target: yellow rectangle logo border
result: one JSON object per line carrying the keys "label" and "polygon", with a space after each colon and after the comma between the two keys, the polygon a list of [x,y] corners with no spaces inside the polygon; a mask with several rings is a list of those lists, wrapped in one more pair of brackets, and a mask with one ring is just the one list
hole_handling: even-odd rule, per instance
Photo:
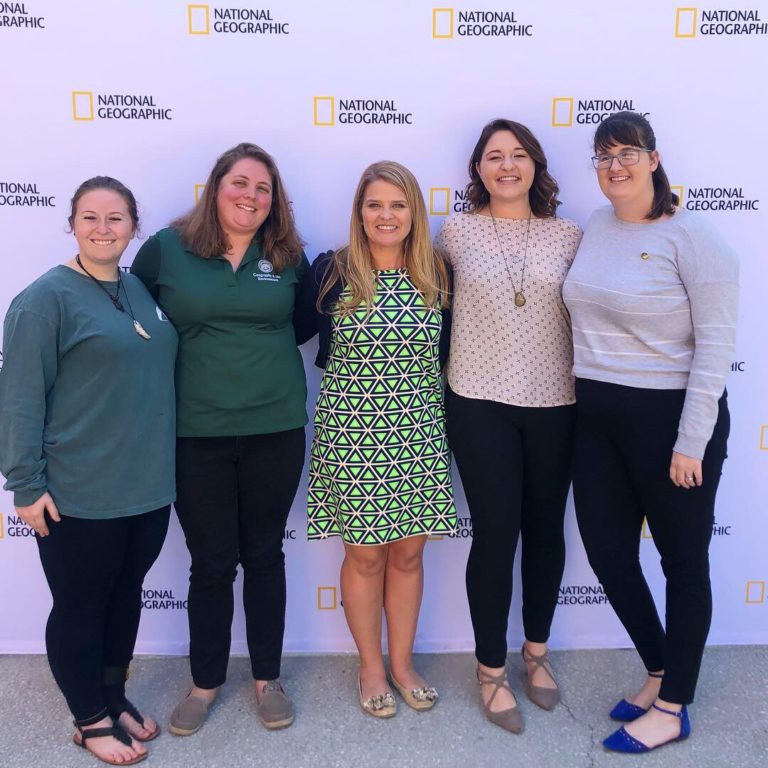
{"label": "yellow rectangle logo border", "polygon": [[[695,7],[679,7],[676,9],[675,30],[675,38],[692,38],[696,36],[698,16],[698,9]],[[680,25],[683,14],[688,15],[692,13],[692,23],[690,32],[680,32]]]}
{"label": "yellow rectangle logo border", "polygon": [[[453,8],[432,8],[432,39],[452,39],[454,36],[454,16],[455,12]],[[447,34],[438,34],[438,17],[442,14],[448,14],[449,18],[449,26],[450,32]]]}
{"label": "yellow rectangle logo border", "polygon": [[[448,215],[450,212],[450,187],[431,187],[429,195],[429,211],[430,215]],[[444,209],[438,209],[435,203],[436,194],[445,195],[445,201]]]}
{"label": "yellow rectangle logo border", "polygon": [[[188,33],[191,35],[210,35],[210,11],[208,5],[200,4],[188,4],[187,8],[188,12]],[[205,30],[195,29],[193,25],[193,12],[201,9],[205,11]]]}
{"label": "yellow rectangle logo border", "polygon": [[[72,91],[72,105],[73,119],[76,121],[94,121],[94,105],[93,92],[81,91]],[[89,101],[89,116],[85,117],[78,115],[77,104],[78,97],[82,97],[83,96],[87,96]]]}
{"label": "yellow rectangle logo border", "polygon": [[[317,610],[336,610],[338,606],[337,586],[318,586],[317,591]],[[330,592],[332,596],[332,605],[324,605],[323,594],[323,593]]]}
{"label": "yellow rectangle logo border", "polygon": [[[554,97],[552,103],[552,127],[572,127],[573,123],[574,109],[574,97]],[[558,103],[568,103],[569,116],[567,122],[558,122],[557,119]]]}
{"label": "yellow rectangle logo border", "polygon": [[[747,581],[746,587],[745,602],[747,604],[761,604],[765,602],[766,592],[766,582],[763,580],[754,580],[750,581]],[[751,592],[754,585],[758,585],[759,591],[759,599],[752,599]]]}
{"label": "yellow rectangle logo border", "polygon": [[[324,127],[330,127],[335,125],[335,97],[331,96],[315,96],[313,99],[313,120],[315,126]],[[320,121],[318,115],[318,107],[319,103],[325,101],[330,102],[330,122],[326,121]]]}

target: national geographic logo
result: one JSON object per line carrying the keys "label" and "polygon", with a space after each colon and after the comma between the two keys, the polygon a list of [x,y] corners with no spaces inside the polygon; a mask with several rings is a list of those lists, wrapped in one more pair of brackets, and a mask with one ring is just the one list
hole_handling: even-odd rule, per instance
{"label": "national geographic logo", "polygon": [[72,91],[72,112],[74,121],[115,120],[155,121],[162,120],[172,120],[172,109],[167,107],[158,105],[154,96],[146,94],[118,93],[96,93],[89,91]]}
{"label": "national geographic logo", "polygon": [[515,11],[503,10],[458,10],[451,8],[432,8],[432,39],[452,39],[456,37],[493,37],[497,38],[524,37],[533,37],[533,25],[525,23],[517,17]]}
{"label": "national geographic logo", "polygon": [[289,22],[279,21],[274,18],[272,9],[258,8],[218,7],[205,4],[187,4],[187,25],[189,35],[229,34],[250,35],[289,35]]}
{"label": "national geographic logo", "polygon": [[762,425],[760,429],[760,441],[759,446],[760,450],[768,451],[768,425]]}
{"label": "national geographic logo", "polygon": [[18,181],[0,181],[0,206],[19,207],[53,207],[56,205],[55,200],[55,196],[42,194],[38,189],[37,184],[32,182]]}
{"label": "national geographic logo", "polygon": [[430,215],[444,216],[453,213],[468,212],[471,208],[471,206],[464,189],[452,189],[449,187],[431,187],[429,193],[429,211]]}
{"label": "national geographic logo", "polygon": [[604,605],[609,602],[601,585],[574,584],[572,585],[562,585],[559,589],[557,603],[559,605]]}
{"label": "national geographic logo", "polygon": [[36,29],[45,29],[45,18],[41,16],[37,16],[27,10],[26,3],[12,3],[0,2],[0,27]]}
{"label": "national geographic logo", "polygon": [[577,99],[573,97],[554,97],[552,103],[551,123],[553,127],[572,127],[574,122],[578,125],[597,125],[611,115],[621,111],[630,111],[637,112],[648,119],[650,113],[641,111],[635,107],[633,99]]}
{"label": "national geographic logo", "polygon": [[449,538],[458,539],[473,538],[473,529],[472,522],[470,517],[459,517],[457,520],[457,529],[455,533],[449,534]]}
{"label": "national geographic logo", "polygon": [[142,608],[148,610],[187,610],[188,606],[188,600],[184,599],[177,599],[175,595],[171,589],[148,589],[142,589]]}
{"label": "national geographic logo", "polygon": [[339,605],[337,586],[317,586],[317,610],[336,610]]}
{"label": "national geographic logo", "polygon": [[344,125],[413,125],[413,113],[400,110],[393,99],[345,99],[332,96],[315,96],[313,100],[313,121],[315,126],[324,127],[331,127],[337,124]]}
{"label": "national geographic logo", "polygon": [[747,581],[746,588],[745,603],[754,605],[765,604],[766,600],[766,580],[756,580],[754,581]]}
{"label": "national geographic logo", "polygon": [[10,538],[25,538],[34,537],[35,534],[34,529],[28,526],[21,517],[9,514],[7,517],[7,524],[5,528],[5,534]]}
{"label": "national geographic logo", "polygon": [[[717,520],[713,520],[712,536],[732,536],[732,525],[728,524],[718,524]],[[647,522],[644,518],[641,530],[641,539],[652,539],[653,537]]]}
{"label": "national geographic logo", "polygon": [[713,536],[732,536],[732,525],[728,524],[718,524],[718,520],[713,520]]}
{"label": "national geographic logo", "polygon": [[747,36],[768,34],[768,23],[764,23],[761,19],[758,10],[752,9],[699,9],[695,7],[677,7],[675,21],[675,38],[695,38],[697,34],[708,37],[729,36]]}
{"label": "national geographic logo", "polygon": [[679,205],[689,210],[702,211],[758,211],[760,207],[760,200],[745,193],[742,186],[694,187],[675,186],[671,189],[679,196]]}

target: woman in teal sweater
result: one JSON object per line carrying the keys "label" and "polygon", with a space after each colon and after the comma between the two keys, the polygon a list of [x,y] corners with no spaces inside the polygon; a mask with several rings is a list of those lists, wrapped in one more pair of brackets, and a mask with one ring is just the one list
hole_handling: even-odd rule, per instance
{"label": "woman in teal sweater", "polygon": [[167,531],[170,507],[175,495],[173,466],[175,421],[173,376],[178,337],[138,278],[120,273],[119,259],[138,227],[137,204],[131,191],[111,177],[96,177],[81,184],[73,198],[69,222],[77,241],[78,255],[41,276],[13,300],[4,323],[4,364],[0,373],[0,470],[7,479],[5,489],[12,492],[17,515],[35,530],[42,565],[54,599],[46,630],[46,643],[51,670],[73,714],[77,730],[73,740],[107,763],[133,765],[148,755],[142,743],[159,735],[159,725],[139,712],[125,697],[125,682],[138,630],[143,579],[159,553]]}

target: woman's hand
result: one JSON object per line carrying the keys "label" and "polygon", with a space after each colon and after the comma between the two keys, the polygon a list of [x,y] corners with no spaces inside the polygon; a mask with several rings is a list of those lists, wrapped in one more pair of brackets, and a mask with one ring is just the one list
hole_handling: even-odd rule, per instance
{"label": "woman's hand", "polygon": [[45,518],[45,512],[47,511],[52,521],[56,522],[60,522],[60,516],[54,502],[49,493],[45,492],[36,502],[28,506],[15,508],[17,515],[41,537],[49,536],[49,530]]}
{"label": "woman's hand", "polygon": [[696,459],[674,451],[673,450],[669,473],[671,481],[678,487],[689,489],[696,486],[701,486],[703,482],[702,467],[702,463],[700,459]]}

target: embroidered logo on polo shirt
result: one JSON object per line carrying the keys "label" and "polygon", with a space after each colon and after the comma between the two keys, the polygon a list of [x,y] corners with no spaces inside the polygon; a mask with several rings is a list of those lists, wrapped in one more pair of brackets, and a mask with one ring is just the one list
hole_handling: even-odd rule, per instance
{"label": "embroidered logo on polo shirt", "polygon": [[280,274],[273,274],[274,268],[271,262],[266,259],[258,259],[257,266],[260,272],[252,272],[253,276],[259,281],[278,282],[280,281]]}

